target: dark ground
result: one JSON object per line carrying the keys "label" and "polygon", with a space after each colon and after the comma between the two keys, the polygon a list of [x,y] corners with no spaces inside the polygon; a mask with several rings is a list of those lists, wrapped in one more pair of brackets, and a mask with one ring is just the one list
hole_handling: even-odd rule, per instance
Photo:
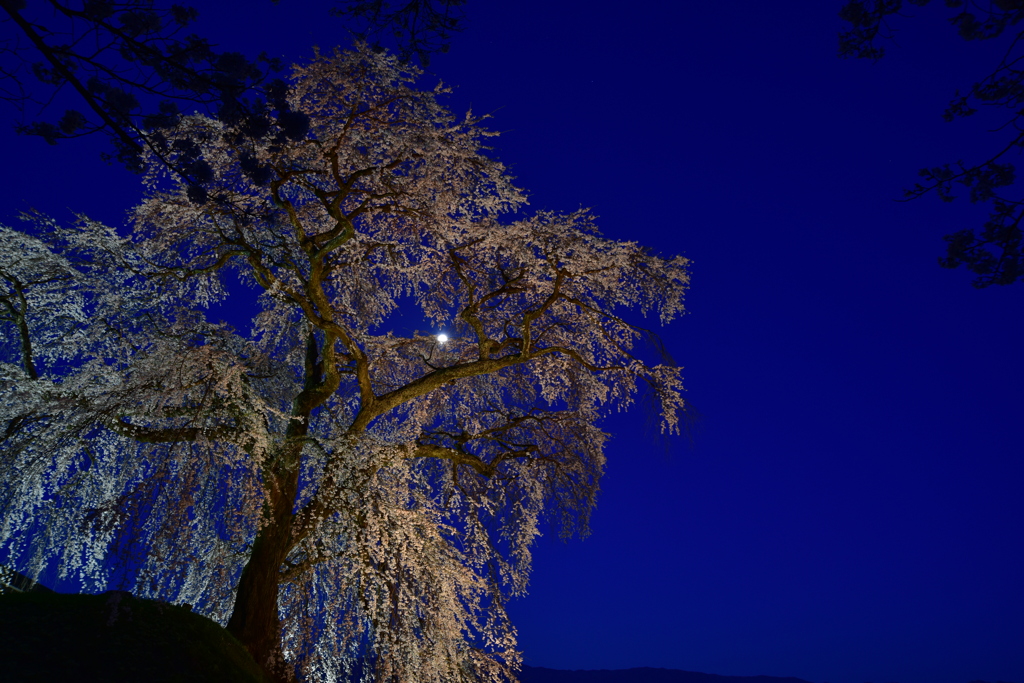
{"label": "dark ground", "polygon": [[149,683],[263,683],[262,673],[238,641],[212,620],[192,612],[186,607],[135,598],[124,592],[110,592],[98,595],[63,594],[44,592],[0,594],[0,679],[6,683],[54,683],[58,682]]}
{"label": "dark ground", "polygon": [[[223,627],[185,607],[136,598],[125,592],[115,591],[97,595],[62,594],[41,590],[0,594],[0,681],[7,683],[101,682],[106,683],[265,683],[261,673],[244,648]],[[730,676],[657,668],[567,671],[524,666],[519,683],[809,683],[796,677],[750,676]]]}

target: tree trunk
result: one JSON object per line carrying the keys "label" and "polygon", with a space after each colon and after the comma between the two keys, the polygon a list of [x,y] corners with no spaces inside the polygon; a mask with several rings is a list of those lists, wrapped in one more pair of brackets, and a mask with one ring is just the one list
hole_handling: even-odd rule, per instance
{"label": "tree trunk", "polygon": [[298,468],[294,467],[268,476],[273,480],[269,493],[271,518],[255,539],[250,556],[244,568],[238,585],[232,614],[226,629],[238,639],[275,683],[291,683],[295,678],[286,666],[281,646],[281,628],[278,609],[280,569],[292,547],[293,506],[298,482]]}
{"label": "tree trunk", "polygon": [[267,528],[259,535],[254,543],[252,553],[243,571],[238,587],[233,610],[227,628],[246,648],[256,661],[275,682],[285,683],[293,679],[284,668],[284,660],[280,645],[281,632],[278,611],[278,581],[279,569],[288,550],[288,529],[282,534],[278,529]]}
{"label": "tree trunk", "polygon": [[278,609],[280,570],[294,543],[292,532],[294,521],[293,509],[298,489],[300,459],[312,411],[333,389],[323,392],[322,369],[315,335],[310,333],[307,341],[304,388],[293,403],[293,418],[287,426],[285,444],[275,459],[275,464],[266,472],[264,481],[270,518],[254,541],[251,554],[240,579],[233,609],[227,628],[246,648],[255,660],[275,683],[291,683],[296,679],[285,661],[281,647],[281,628]]}

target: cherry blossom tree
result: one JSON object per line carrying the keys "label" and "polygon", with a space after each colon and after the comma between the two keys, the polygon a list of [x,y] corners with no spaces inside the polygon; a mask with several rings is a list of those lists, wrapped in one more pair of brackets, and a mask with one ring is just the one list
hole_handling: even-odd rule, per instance
{"label": "cherry blossom tree", "polygon": [[[484,145],[493,135],[474,116],[455,117],[438,102],[445,89],[418,90],[416,69],[389,55],[363,49],[318,56],[295,70],[273,106],[307,116],[309,126],[290,130],[271,117],[261,128],[193,115],[162,131],[175,163],[152,162],[130,237],[83,218],[70,228],[39,218],[22,231],[4,227],[0,239],[0,317],[4,360],[0,404],[3,434],[0,539],[37,569],[56,561],[62,573],[104,587],[114,566],[131,566],[134,592],[194,606],[227,626],[276,680],[343,680],[358,669],[375,681],[498,681],[513,678],[520,662],[504,604],[526,590],[533,541],[546,519],[563,537],[585,532],[604,463],[601,416],[630,405],[642,384],[660,400],[662,429],[675,432],[684,406],[678,367],[645,362],[634,349],[647,332],[628,320],[630,309],[668,321],[682,312],[688,262],[600,235],[589,212],[525,214],[525,198]],[[260,308],[248,335],[205,320],[204,307],[240,293],[224,283],[232,273],[256,289]],[[412,318],[431,328],[428,333],[394,334],[395,324]]]}

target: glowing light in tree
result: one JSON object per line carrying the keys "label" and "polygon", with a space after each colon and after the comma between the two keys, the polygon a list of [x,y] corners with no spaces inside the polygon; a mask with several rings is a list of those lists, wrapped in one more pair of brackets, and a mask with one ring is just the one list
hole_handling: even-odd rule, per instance
{"label": "glowing light in tree", "polygon": [[438,343],[443,344],[447,342],[449,338],[446,334],[442,333],[437,336],[437,339]]}

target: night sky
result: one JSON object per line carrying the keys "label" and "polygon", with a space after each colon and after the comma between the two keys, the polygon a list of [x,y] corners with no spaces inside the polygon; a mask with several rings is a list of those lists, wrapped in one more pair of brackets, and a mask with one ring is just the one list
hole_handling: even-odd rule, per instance
{"label": "night sky", "polygon": [[[965,43],[946,22],[942,2],[898,23],[899,42],[879,64],[836,57],[839,1],[617,3],[576,0],[467,0],[467,28],[431,64],[424,88],[442,80],[457,89],[447,102],[456,111],[493,112],[490,128],[503,131],[494,151],[530,193],[532,209],[594,208],[605,234],[693,259],[688,315],[660,331],[667,348],[685,370],[689,399],[702,416],[691,437],[665,447],[646,435],[640,410],[617,417],[605,425],[614,435],[591,538],[562,543],[549,533],[537,544],[531,594],[510,607],[527,665],[566,669],[664,667],[731,675],[795,676],[817,683],[966,683],[974,679],[1024,682],[1024,353],[1024,284],[975,290],[970,272],[938,268],[945,233],[982,223],[988,207],[928,198],[896,203],[922,166],[977,159],[1000,144],[994,116],[945,123],[940,115],[957,88],[966,89],[996,64],[1007,43]],[[55,147],[16,136],[8,125],[0,134],[4,151],[2,221],[32,206],[64,220],[75,210],[119,226],[142,190],[136,177],[97,158],[105,140],[69,141]],[[196,30],[227,50],[270,53],[293,60],[349,40],[341,22],[326,15],[330,3],[208,0]],[[244,329],[239,310],[222,314]]]}

